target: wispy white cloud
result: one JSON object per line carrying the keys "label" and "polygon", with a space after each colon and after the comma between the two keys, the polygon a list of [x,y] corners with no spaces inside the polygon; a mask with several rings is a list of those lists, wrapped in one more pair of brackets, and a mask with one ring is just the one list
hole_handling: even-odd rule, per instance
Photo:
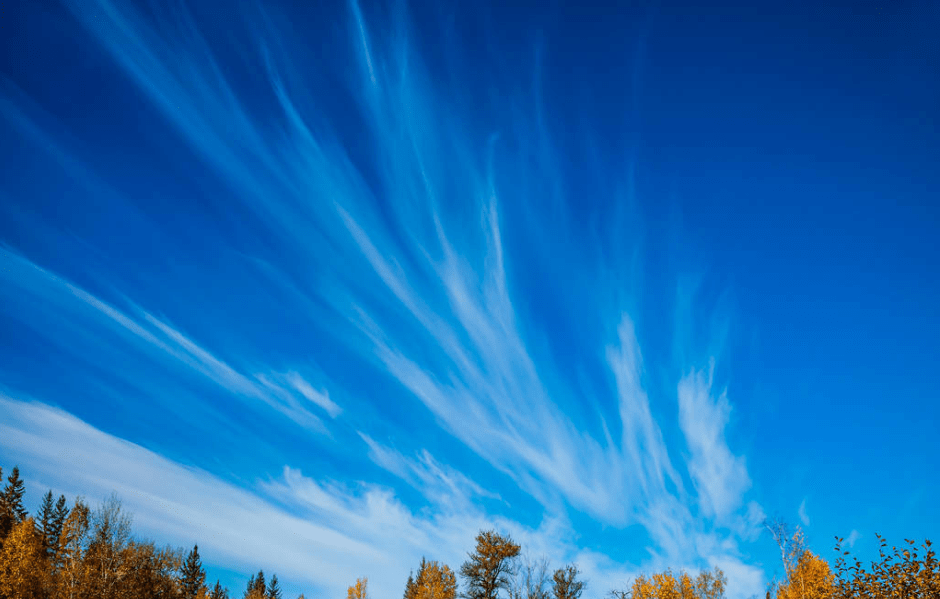
{"label": "wispy white cloud", "polygon": [[414,512],[404,506],[390,489],[365,482],[339,482],[309,477],[287,466],[278,477],[244,487],[197,468],[181,465],[143,447],[102,432],[58,408],[0,395],[0,454],[16,457],[31,486],[51,487],[60,492],[100,501],[115,491],[134,518],[137,529],[159,541],[174,544],[198,543],[208,564],[250,571],[260,568],[277,573],[288,591],[337,595],[358,576],[368,576],[376,595],[389,596],[401,592],[406,574],[424,555],[459,567],[479,530],[494,526],[509,533],[533,552],[546,555],[556,564],[577,561],[597,591],[618,585],[638,571],[592,550],[578,549],[569,523],[563,519],[547,519],[535,529],[504,518],[491,518],[467,501],[432,502],[430,511]]}
{"label": "wispy white cloud", "polygon": [[798,511],[798,516],[800,520],[804,526],[810,526],[810,519],[807,513],[806,508],[806,499],[804,498],[801,502]]}
{"label": "wispy white cloud", "polygon": [[465,475],[451,467],[441,463],[426,450],[422,450],[416,457],[408,457],[393,448],[380,444],[364,433],[360,432],[360,436],[369,448],[369,457],[377,465],[405,481],[429,500],[439,505],[458,503],[467,503],[478,497],[499,498],[494,492],[485,489]]}
{"label": "wispy white cloud", "polygon": [[[73,11],[194,150],[226,181],[238,201],[308,266],[298,274],[271,266],[272,276],[344,321],[336,327],[336,340],[400,385],[450,434],[544,505],[546,527],[560,531],[569,507],[611,526],[643,525],[655,545],[648,553],[665,564],[724,560],[746,581],[754,581],[754,571],[737,562],[737,546],[711,529],[736,517],[737,531],[750,531],[758,507],[739,513],[750,483],[743,457],[732,454],[725,437],[731,406],[724,392],[714,398],[711,376],[694,370],[678,383],[679,424],[690,453],[687,470],[698,496],[698,516],[664,439],[663,428],[676,423],[656,420],[634,322],[616,301],[598,301],[615,309],[573,315],[573,322],[615,332],[582,352],[586,360],[601,356],[602,397],[583,397],[553,375],[560,368],[533,340],[539,332],[513,290],[513,260],[505,241],[516,232],[507,222],[504,199],[490,145],[484,152],[458,119],[446,114],[405,39],[370,38],[360,7],[352,4],[354,37],[362,71],[354,84],[370,89],[360,109],[375,165],[356,164],[332,134],[326,116],[298,105],[286,58],[259,28],[253,41],[268,49],[263,64],[280,112],[253,113],[228,80],[189,14],[179,13],[176,27],[157,28],[128,4],[98,0],[91,5],[70,1]],[[420,522],[384,488],[330,483],[292,469],[258,490],[309,515],[328,516],[349,529],[348,550],[330,558],[338,576],[350,581],[357,548],[383,542],[383,556],[364,550],[360,558],[387,564],[389,582],[399,537],[376,537],[370,523],[406,537],[412,553],[420,547],[465,547],[475,528],[488,520],[469,498],[487,495],[467,477],[420,450],[408,456],[380,444],[364,429],[361,434],[375,463],[427,493],[443,515]],[[134,347],[197,376],[249,405],[262,404],[313,430],[327,430],[322,415],[338,418],[342,408],[299,367],[249,368],[247,362],[209,350],[168,322],[132,304],[120,309],[4,249],[0,261],[30,275],[9,274],[3,285],[28,291],[94,330],[109,330]],[[602,435],[577,427],[570,415],[584,403],[611,404],[616,420],[601,422]],[[617,271],[599,280],[597,293],[622,298]],[[615,569],[608,560],[580,551],[598,573]],[[555,191],[563,187],[555,172],[525,173],[531,180],[546,178]],[[251,503],[250,492],[222,486],[234,503]],[[565,231],[555,223],[535,223],[545,236]],[[152,453],[137,456],[186,477]],[[270,507],[258,506],[273,518],[288,518]],[[543,138],[536,154],[552,154]],[[184,483],[198,487],[206,472]],[[287,562],[301,574],[296,556]],[[537,544],[536,533],[519,529]],[[160,506],[141,504],[148,514]],[[352,560],[341,569],[339,556]],[[541,542],[554,537],[542,530]]]}
{"label": "wispy white cloud", "polygon": [[[10,310],[11,314],[40,329],[40,333],[53,336],[52,341],[72,345],[80,344],[97,345],[107,339],[125,351],[129,349],[147,354],[159,361],[182,367],[189,373],[212,383],[232,397],[248,403],[257,401],[283,414],[299,425],[321,433],[328,432],[322,419],[305,406],[304,398],[334,418],[341,409],[322,391],[316,391],[296,372],[279,375],[275,373],[245,374],[219,358],[164,321],[132,304],[129,312],[124,312],[55,274],[44,269],[8,248],[0,247],[0,281],[7,290],[17,289],[25,297],[35,298],[32,304],[21,304]],[[47,322],[50,312],[70,320],[68,327],[80,327],[78,336],[59,339],[60,331]]]}
{"label": "wispy white cloud", "polygon": [[857,530],[853,529],[845,540],[845,545],[850,548],[853,548],[856,542],[860,539],[862,535]]}
{"label": "wispy white cloud", "polygon": [[712,370],[707,373],[694,371],[685,376],[678,385],[679,410],[679,422],[689,449],[688,469],[698,491],[699,503],[703,514],[716,517],[720,522],[739,507],[744,493],[751,485],[743,457],[733,455],[725,439],[725,428],[728,423],[731,408],[725,391],[713,398],[712,387]]}

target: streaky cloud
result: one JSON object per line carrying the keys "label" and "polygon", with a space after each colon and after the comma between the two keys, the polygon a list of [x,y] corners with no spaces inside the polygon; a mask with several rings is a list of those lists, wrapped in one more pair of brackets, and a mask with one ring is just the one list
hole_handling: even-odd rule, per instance
{"label": "streaky cloud", "polygon": [[[16,314],[20,319],[38,313],[68,319],[68,327],[80,326],[78,339],[88,340],[97,336],[97,343],[103,343],[105,338],[119,347],[141,352],[159,362],[168,362],[213,383],[233,397],[246,402],[257,401],[289,418],[297,424],[319,433],[328,432],[321,418],[307,408],[303,399],[334,417],[339,413],[339,407],[323,392],[315,391],[296,371],[285,374],[244,374],[190,339],[177,329],[135,305],[130,304],[131,313],[137,314],[133,317],[66,280],[44,269],[8,248],[0,247],[0,280],[6,290],[15,290],[36,301],[28,306],[24,303]],[[56,336],[54,328],[45,323],[39,333]],[[29,320],[35,327],[43,319]],[[69,335],[67,342],[74,343],[75,339]],[[66,339],[52,338],[58,343]]]}

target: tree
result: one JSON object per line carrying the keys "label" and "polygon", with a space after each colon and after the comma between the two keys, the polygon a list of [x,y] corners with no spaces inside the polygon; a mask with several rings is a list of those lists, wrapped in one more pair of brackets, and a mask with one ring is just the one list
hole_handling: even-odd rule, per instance
{"label": "tree", "polygon": [[441,564],[435,561],[427,561],[423,557],[416,578],[410,575],[405,590],[404,599],[456,599],[456,576],[447,565]]}
{"label": "tree", "polygon": [[58,540],[65,522],[69,515],[70,510],[68,506],[66,497],[61,494],[56,502],[51,521],[50,532],[50,543],[52,556],[53,560],[58,547]]}
{"label": "tree", "polygon": [[833,591],[834,577],[827,562],[808,550],[804,550],[795,563],[789,573],[787,582],[776,587],[776,599],[829,599]]}
{"label": "tree", "polygon": [[716,567],[712,570],[705,570],[700,572],[695,579],[694,585],[700,599],[723,599],[727,583],[727,579],[722,570]]}
{"label": "tree", "polygon": [[50,489],[43,498],[38,515],[39,520],[36,524],[36,530],[43,542],[44,548],[48,555],[53,546],[54,541],[57,539],[57,535],[51,535],[50,530],[53,522],[54,514],[54,510],[53,495]]}
{"label": "tree", "polygon": [[209,599],[229,599],[228,590],[222,587],[218,579],[213,588],[209,594]]}
{"label": "tree", "polygon": [[282,599],[282,593],[279,587],[278,579],[276,574],[274,574],[271,579],[268,585],[267,594],[267,599]]}
{"label": "tree", "polygon": [[106,500],[92,513],[89,540],[83,561],[83,569],[86,576],[85,590],[97,599],[118,599],[122,597],[121,588],[127,569],[125,562],[131,542],[131,520],[129,515],[122,510],[121,501],[114,494]]}
{"label": "tree", "polygon": [[570,564],[565,567],[554,571],[552,592],[555,599],[579,599],[584,589],[584,582],[578,580],[579,570],[575,565]]}
{"label": "tree", "polygon": [[68,512],[64,495],[60,495],[57,501],[53,505],[53,495],[51,490],[44,496],[38,516],[37,532],[42,539],[47,558],[54,559],[60,533]]}
{"label": "tree", "polygon": [[186,599],[195,599],[202,596],[205,592],[205,582],[206,574],[202,566],[200,557],[198,551],[198,545],[194,545],[193,549],[187,556],[180,569],[180,582],[182,597]]}
{"label": "tree", "polygon": [[[24,507],[23,500],[25,492],[25,486],[19,475],[18,467],[14,467],[7,479],[8,483],[0,495],[0,544],[8,536],[14,527],[25,519],[28,514]],[[2,480],[2,469],[0,469],[0,480]]]}
{"label": "tree", "polygon": [[24,481],[20,478],[18,467],[14,467],[8,479],[8,484],[4,491],[4,500],[9,509],[13,512],[16,524],[20,523],[28,516],[28,512],[24,507],[23,501],[25,493],[25,488]]}
{"label": "tree", "polygon": [[510,599],[549,599],[551,594],[548,588],[549,580],[549,561],[544,557],[534,560],[526,556],[521,558],[521,562],[517,568],[510,589]]}
{"label": "tree", "polygon": [[[133,539],[121,550],[119,564],[119,577],[115,584],[115,596],[124,599],[135,598],[160,599],[178,599],[180,595],[180,586],[176,575],[182,563],[182,553],[180,549],[158,548],[151,542],[139,542]],[[204,595],[199,595],[199,599],[203,599]]]}
{"label": "tree", "polygon": [[675,573],[671,570],[650,575],[641,575],[636,578],[627,590],[612,590],[610,596],[614,599],[723,599],[727,580],[723,572],[717,567],[710,571],[700,572],[695,579],[683,571]]}
{"label": "tree", "polygon": [[34,520],[26,518],[14,526],[7,537],[0,555],[0,597],[7,599],[35,599],[43,596],[47,585],[47,572],[44,547],[40,535],[36,533]]}
{"label": "tree", "polygon": [[833,599],[884,599],[898,597],[920,598],[925,597],[940,597],[940,564],[929,540],[925,540],[921,547],[925,553],[922,558],[913,540],[904,540],[907,546],[902,549],[893,546],[888,552],[886,540],[877,534],[879,544],[879,561],[873,561],[866,571],[858,558],[854,558],[853,564],[849,567],[846,558],[851,552],[842,550],[843,539],[837,538],[836,551],[840,554],[835,563],[835,581],[832,595]]}
{"label": "tree", "polygon": [[367,589],[368,583],[368,579],[365,577],[357,579],[354,585],[347,588],[347,599],[368,599],[368,593]]}
{"label": "tree", "polygon": [[54,585],[57,590],[57,596],[62,599],[72,599],[78,597],[84,585],[83,572],[83,560],[88,538],[91,517],[89,508],[81,498],[76,498],[74,505],[64,523],[60,534],[55,558],[53,566],[54,580]]}
{"label": "tree", "polygon": [[766,520],[763,525],[770,532],[780,551],[781,561],[784,567],[784,580],[782,584],[774,580],[771,584],[771,594],[775,593],[776,588],[783,584],[788,584],[800,558],[805,550],[805,538],[800,527],[792,528],[780,518]]}
{"label": "tree", "polygon": [[468,555],[469,559],[462,566],[460,571],[465,580],[466,588],[464,595],[465,599],[496,599],[500,589],[509,589],[513,571],[514,559],[519,555],[520,547],[507,536],[503,536],[494,531],[480,531],[476,538],[476,550]]}
{"label": "tree", "polygon": [[266,599],[267,587],[263,570],[259,570],[258,574],[250,578],[247,587],[244,597],[244,599]]}

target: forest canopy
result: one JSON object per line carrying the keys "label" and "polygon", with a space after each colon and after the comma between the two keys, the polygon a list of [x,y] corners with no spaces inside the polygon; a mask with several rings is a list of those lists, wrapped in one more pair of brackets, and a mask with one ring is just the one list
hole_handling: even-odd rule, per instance
{"label": "forest canopy", "polygon": [[[243,592],[233,594],[217,580],[210,587],[197,544],[190,550],[158,546],[133,534],[130,517],[113,496],[93,509],[80,496],[71,501],[47,491],[36,514],[31,516],[24,505],[25,486],[17,467],[12,469],[0,496],[0,599],[253,599],[284,599],[276,573],[268,576],[261,570],[251,575]],[[718,568],[692,573],[671,570],[640,575],[620,589],[591,589],[576,564],[566,564],[552,571],[545,559],[534,561],[523,555],[521,546],[499,531],[488,530],[478,533],[475,546],[456,573],[448,565],[424,558],[404,582],[403,599],[580,599],[587,589],[593,597],[612,599],[723,599],[728,591],[726,575]],[[866,566],[843,547],[843,538],[836,539],[836,560],[831,564],[806,548],[803,533],[780,522],[768,522],[767,527],[780,550],[784,576],[770,584],[764,599],[935,599],[940,596],[940,565],[928,539],[919,546],[907,539],[901,547],[891,547],[879,536],[879,559]],[[351,583],[346,599],[371,599],[366,575]]]}

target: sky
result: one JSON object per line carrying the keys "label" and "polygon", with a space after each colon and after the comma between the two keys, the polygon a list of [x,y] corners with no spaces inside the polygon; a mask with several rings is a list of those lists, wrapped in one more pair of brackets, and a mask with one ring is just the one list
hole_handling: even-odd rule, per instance
{"label": "sky", "polygon": [[0,55],[0,465],[22,469],[32,510],[47,489],[97,502],[116,492],[141,535],[177,547],[198,543],[208,571],[239,595],[252,572],[276,573],[287,593],[337,598],[361,575],[377,599],[396,597],[423,555],[459,568],[481,528],[509,532],[530,557],[580,565],[590,597],[601,597],[643,571],[721,567],[733,599],[760,595],[782,568],[763,519],[776,516],[804,529],[810,549],[831,560],[836,535],[866,559],[876,555],[876,532],[890,540],[940,538],[938,483],[940,272],[940,4],[928,0],[866,1],[849,3],[731,2],[718,7],[664,0],[614,4],[478,2],[127,2],[123,0],[37,0],[4,7]]}

